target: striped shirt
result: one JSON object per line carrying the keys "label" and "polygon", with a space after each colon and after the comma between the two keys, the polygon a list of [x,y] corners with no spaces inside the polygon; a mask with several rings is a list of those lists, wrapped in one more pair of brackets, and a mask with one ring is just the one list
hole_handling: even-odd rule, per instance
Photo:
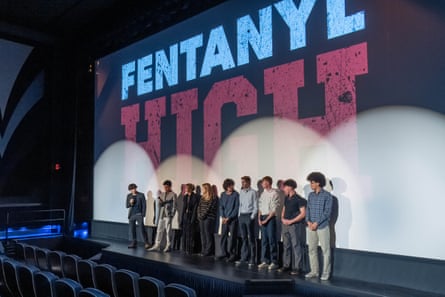
{"label": "striped shirt", "polygon": [[202,220],[209,219],[216,219],[218,208],[218,198],[216,197],[211,197],[213,198],[207,200],[202,197],[201,198],[198,205],[198,219],[202,221]]}
{"label": "striped shirt", "polygon": [[319,193],[312,192],[309,194],[306,213],[306,221],[318,223],[318,229],[322,229],[329,225],[330,218],[332,209],[332,197],[330,193],[322,189]]}

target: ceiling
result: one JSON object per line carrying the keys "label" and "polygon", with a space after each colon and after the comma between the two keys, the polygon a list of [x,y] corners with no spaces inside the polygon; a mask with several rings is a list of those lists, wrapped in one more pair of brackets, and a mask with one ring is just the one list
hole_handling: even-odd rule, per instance
{"label": "ceiling", "polygon": [[0,37],[5,37],[33,44],[41,44],[50,45],[61,42],[82,43],[92,46],[113,47],[123,46],[122,44],[154,33],[216,5],[224,0],[114,0],[0,0]]}

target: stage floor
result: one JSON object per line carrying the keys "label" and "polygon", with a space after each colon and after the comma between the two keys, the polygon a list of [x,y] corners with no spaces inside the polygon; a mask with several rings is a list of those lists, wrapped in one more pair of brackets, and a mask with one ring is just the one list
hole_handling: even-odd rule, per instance
{"label": "stage floor", "polygon": [[137,249],[127,249],[128,242],[113,241],[98,239],[89,239],[109,245],[102,250],[101,261],[112,264],[119,268],[127,268],[144,275],[149,275],[160,278],[166,282],[181,282],[196,289],[199,297],[210,296],[216,297],[231,296],[276,296],[280,295],[293,296],[392,296],[399,297],[404,296],[421,297],[425,296],[432,297],[444,296],[401,288],[332,277],[330,281],[321,281],[317,279],[305,280],[303,276],[293,277],[288,274],[275,271],[260,270],[256,267],[250,268],[246,265],[237,266],[233,263],[216,260],[212,257],[204,257],[197,255],[189,255],[176,251],[165,253],[157,251],[146,251],[141,244]]}

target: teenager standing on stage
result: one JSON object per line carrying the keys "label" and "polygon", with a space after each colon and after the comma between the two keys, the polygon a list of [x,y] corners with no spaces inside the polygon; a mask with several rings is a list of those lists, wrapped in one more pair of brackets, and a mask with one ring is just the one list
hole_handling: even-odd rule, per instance
{"label": "teenager standing on stage", "polygon": [[306,205],[306,200],[304,199],[296,193],[297,184],[294,179],[289,179],[283,182],[283,191],[285,195],[284,204],[281,215],[283,242],[283,266],[280,270],[280,272],[285,272],[290,271],[290,275],[298,275],[302,257],[304,241],[303,243],[303,237],[302,233],[304,230],[301,226],[305,223]]}
{"label": "teenager standing on stage", "polygon": [[256,252],[255,243],[254,225],[258,210],[258,202],[257,195],[256,191],[251,188],[251,179],[248,175],[241,178],[241,183],[242,187],[239,193],[239,220],[240,234],[242,242],[241,252],[241,256],[240,260],[235,263],[238,264],[242,264],[248,262],[249,268],[256,264],[255,263]]}
{"label": "teenager standing on stage", "polygon": [[326,280],[330,279],[331,265],[330,230],[329,223],[332,207],[332,198],[331,194],[323,189],[326,184],[326,178],[321,172],[313,172],[308,175],[307,179],[310,183],[311,190],[313,191],[309,194],[306,215],[306,219],[308,227],[307,238],[308,236],[309,255],[310,267],[311,271],[304,277],[309,278],[314,278],[319,276],[318,247],[319,243],[321,247],[323,256],[323,268],[320,280]]}
{"label": "teenager standing on stage", "polygon": [[146,202],[145,195],[137,191],[137,184],[132,183],[127,187],[130,192],[127,196],[126,201],[126,206],[129,210],[128,215],[129,222],[130,232],[132,236],[132,241],[128,247],[129,248],[137,248],[136,222],[139,227],[141,232],[142,237],[145,243],[145,248],[149,247],[147,236],[144,223],[144,217],[146,213]]}
{"label": "teenager standing on stage", "polygon": [[217,215],[218,205],[218,199],[212,190],[212,186],[208,183],[204,183],[202,186],[202,195],[198,207],[198,218],[200,226],[201,242],[201,254],[204,256],[211,256],[214,252],[214,243],[215,223]]}
{"label": "teenager standing on stage", "polygon": [[195,250],[196,245],[195,238],[197,232],[199,228],[199,224],[197,220],[197,211],[198,205],[200,198],[194,191],[194,185],[189,183],[185,187],[185,192],[183,196],[183,209],[181,214],[182,218],[182,251],[188,254],[193,254]]}
{"label": "teenager standing on stage", "polygon": [[171,244],[172,228],[172,219],[175,213],[176,209],[176,202],[177,196],[172,190],[172,183],[169,179],[163,182],[164,189],[164,193],[163,191],[158,198],[159,208],[159,217],[157,230],[156,241],[153,247],[149,249],[151,251],[156,250],[160,250],[161,246],[161,242],[165,234],[166,241],[166,245],[163,252],[170,252],[172,247]]}
{"label": "teenager standing on stage", "polygon": [[278,268],[278,253],[276,231],[277,233],[276,222],[276,212],[279,205],[279,197],[277,191],[271,187],[272,185],[272,178],[269,176],[265,176],[262,180],[263,191],[259,199],[258,212],[258,222],[261,229],[261,245],[262,263],[258,265],[258,268],[267,268],[270,270],[274,270]]}
{"label": "teenager standing on stage", "polygon": [[172,246],[173,250],[180,250],[181,246],[182,234],[182,227],[181,229],[182,223],[183,203],[186,190],[186,186],[185,184],[181,184],[180,194],[178,195],[176,201],[175,199],[176,211],[172,220]]}
{"label": "teenager standing on stage", "polygon": [[235,182],[231,179],[226,179],[223,183],[224,192],[221,193],[219,204],[219,214],[221,217],[222,230],[221,245],[221,251],[222,255],[217,258],[224,259],[226,258],[228,262],[233,262],[236,260],[237,256],[238,216],[239,208],[239,196],[238,192],[234,190]]}

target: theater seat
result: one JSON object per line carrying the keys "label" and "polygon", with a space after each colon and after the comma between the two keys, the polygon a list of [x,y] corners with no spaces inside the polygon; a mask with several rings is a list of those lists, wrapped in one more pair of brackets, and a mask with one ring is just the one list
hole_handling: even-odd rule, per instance
{"label": "theater seat", "polygon": [[18,268],[21,264],[18,262],[12,259],[5,259],[3,262],[3,266],[4,278],[6,286],[9,292],[12,297],[21,297],[19,289],[18,280],[17,274]]}
{"label": "theater seat", "polygon": [[25,259],[25,247],[27,244],[20,242],[16,242],[15,247],[15,259],[19,261],[24,261]]}
{"label": "theater seat", "polygon": [[195,290],[191,288],[184,285],[175,283],[170,283],[172,284],[168,284],[165,288],[165,297],[195,297],[197,296]]}
{"label": "theater seat", "polygon": [[93,261],[84,259],[85,260],[79,260],[77,263],[77,272],[78,282],[85,288],[95,288],[94,272],[94,268],[97,264]]}
{"label": "theater seat", "polygon": [[55,283],[57,279],[59,279],[56,275],[48,271],[41,271],[36,273],[34,278],[35,282],[35,287],[36,297],[57,297],[55,289]]}
{"label": "theater seat", "polygon": [[96,288],[104,292],[113,297],[116,297],[115,278],[115,273],[117,270],[114,266],[107,264],[98,264],[94,269],[95,282]]}
{"label": "theater seat", "polygon": [[144,276],[139,278],[138,282],[139,286],[139,290],[141,297],[145,296],[160,297],[164,297],[165,283],[162,281],[156,278],[147,276]]}
{"label": "theater seat", "polygon": [[6,295],[10,293],[9,292],[7,288],[4,275],[3,264],[6,259],[8,259],[10,258],[4,255],[0,255],[0,296]]}
{"label": "theater seat", "polygon": [[37,265],[38,268],[42,270],[47,271],[49,270],[48,260],[48,256],[49,250],[45,248],[36,247],[35,250],[35,254]]}
{"label": "theater seat", "polygon": [[17,273],[19,289],[22,297],[35,297],[35,290],[34,286],[35,274],[40,271],[39,269],[33,266],[29,265],[22,265],[18,267],[18,269]]}
{"label": "theater seat", "polygon": [[55,288],[57,296],[58,297],[77,297],[79,293],[82,289],[82,286],[77,282],[71,279],[66,278],[62,278],[55,281]]}
{"label": "theater seat", "polygon": [[88,288],[81,290],[78,296],[79,297],[111,297],[111,296],[97,289],[93,288]]}
{"label": "theater seat", "polygon": [[64,252],[60,251],[49,251],[48,254],[48,263],[49,271],[55,274],[60,277],[64,277],[62,265],[63,265],[63,259],[66,254]]}
{"label": "theater seat", "polygon": [[25,257],[25,263],[28,265],[32,265],[37,267],[36,251],[36,247],[31,245],[25,245],[24,249]]}
{"label": "theater seat", "polygon": [[62,266],[63,274],[64,278],[69,278],[78,281],[78,276],[77,269],[78,263],[81,259],[79,256],[75,255],[68,254],[63,256]]}
{"label": "theater seat", "polygon": [[138,280],[140,276],[139,274],[133,271],[125,269],[120,269],[115,272],[116,290],[117,297],[139,297],[139,289]]}

